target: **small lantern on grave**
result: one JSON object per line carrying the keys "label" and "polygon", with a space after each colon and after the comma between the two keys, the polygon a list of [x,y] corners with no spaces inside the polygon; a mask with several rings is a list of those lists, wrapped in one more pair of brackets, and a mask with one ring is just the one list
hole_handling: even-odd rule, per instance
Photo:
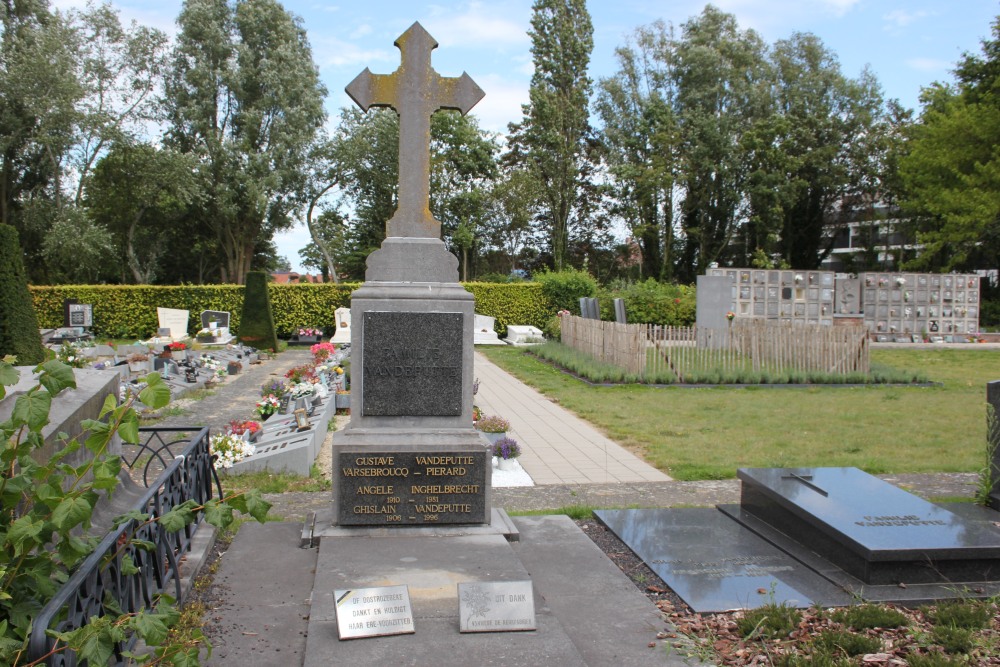
{"label": "small lantern on grave", "polygon": [[193,383],[197,382],[197,371],[195,367],[190,365],[185,368],[185,381],[188,383]]}

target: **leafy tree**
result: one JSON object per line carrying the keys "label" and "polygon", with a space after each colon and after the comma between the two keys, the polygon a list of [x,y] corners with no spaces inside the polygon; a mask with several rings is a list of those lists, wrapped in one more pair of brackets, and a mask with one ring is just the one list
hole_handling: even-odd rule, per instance
{"label": "leafy tree", "polygon": [[55,283],[90,284],[116,278],[113,264],[108,261],[115,256],[112,236],[106,227],[91,220],[81,207],[69,206],[63,208],[53,222],[46,235],[42,248],[42,252],[50,269],[50,275]]}
{"label": "leafy tree", "polygon": [[81,115],[77,127],[78,136],[69,154],[78,180],[74,204],[81,204],[85,182],[90,170],[113,142],[136,139],[144,133],[143,124],[158,119],[159,102],[155,94],[162,81],[162,77],[167,61],[167,36],[162,31],[133,23],[127,28],[122,26],[118,13],[108,1],[97,5],[93,0],[88,0],[87,10],[71,15],[79,37],[79,48],[75,59],[84,95],[77,107]]}
{"label": "leafy tree", "polygon": [[[29,278],[44,281],[47,271],[41,243],[55,214],[62,205],[61,192],[64,155],[72,143],[78,113],[76,106],[85,91],[77,76],[75,53],[78,43],[77,35],[63,16],[50,13],[46,0],[24,0],[17,2],[4,2],[0,10],[3,23],[0,38],[0,223],[12,225],[18,230],[26,255]],[[25,209],[33,206],[35,216],[26,216]]]}
{"label": "leafy tree", "polygon": [[[387,109],[372,109],[366,114],[356,109],[342,109],[339,126],[329,149],[330,164],[325,177],[334,200],[334,208],[350,209],[353,215],[338,213],[346,226],[342,230],[328,229],[344,248],[339,264],[344,273],[355,279],[363,278],[367,255],[379,248],[385,236],[385,225],[396,209],[398,174],[398,117],[394,111]],[[442,232],[455,246],[462,247],[454,238],[455,231],[468,250],[474,243],[477,227],[485,214],[481,190],[496,171],[495,156],[497,149],[495,139],[479,127],[473,116],[463,116],[456,112],[441,111],[433,115],[431,121],[431,154],[430,203],[432,212],[442,223]],[[337,218],[330,217],[325,222],[334,222]]]}
{"label": "leafy tree", "polygon": [[946,270],[1000,266],[1000,162],[995,149],[1000,140],[1000,16],[992,24],[993,37],[982,41],[980,54],[966,53],[955,70],[957,81],[953,87],[938,83],[922,92],[922,108],[918,122],[912,126],[906,154],[900,163],[900,174],[906,190],[901,204],[905,211],[919,219],[918,238],[924,249],[906,266],[914,268]]}
{"label": "leafy tree", "polygon": [[885,127],[882,123],[883,102],[878,84],[867,71],[854,81],[843,76],[836,58],[814,35],[796,34],[777,43],[772,57],[776,73],[776,111],[781,117],[781,129],[773,140],[781,154],[780,223],[782,256],[791,266],[801,269],[816,269],[833,248],[830,225],[839,209],[841,221],[857,207],[873,201],[885,189],[880,187],[878,141]]}
{"label": "leafy tree", "polygon": [[[86,204],[92,218],[107,228],[114,236],[121,267],[126,267],[131,281],[140,284],[150,284],[163,273],[162,264],[167,249],[174,241],[189,249],[198,244],[203,248],[211,243],[198,228],[188,225],[177,228],[183,217],[189,214],[191,204],[201,199],[200,182],[196,175],[196,163],[192,157],[169,149],[158,149],[151,145],[120,142],[114,145],[110,152],[101,159],[87,183]],[[191,276],[170,276],[183,279]]]}
{"label": "leafy tree", "polygon": [[534,225],[541,201],[541,188],[528,168],[512,166],[509,161],[502,169],[498,178],[492,182],[486,194],[485,211],[482,232],[485,241],[488,245],[501,251],[506,257],[508,265],[504,271],[505,275],[518,269],[519,258],[526,245],[530,242],[534,234]]}
{"label": "leafy tree", "polygon": [[746,192],[752,165],[746,151],[740,149],[741,139],[768,110],[768,88],[769,74],[765,58],[765,45],[755,32],[740,30],[735,18],[709,5],[699,15],[684,24],[676,52],[677,119],[683,151],[680,184],[684,197],[680,205],[680,222],[685,241],[678,269],[680,278],[688,282],[728,251],[742,220],[746,218]]}
{"label": "leafy tree", "polygon": [[638,28],[627,44],[617,49],[618,71],[615,76],[600,80],[595,109],[603,124],[602,139],[604,154],[614,184],[612,212],[624,221],[641,249],[641,275],[669,279],[673,274],[672,252],[674,243],[673,192],[679,165],[679,143],[674,101],[676,93],[672,59],[673,34],[663,22],[656,22],[650,26]]}
{"label": "leafy tree", "polygon": [[548,237],[554,269],[559,272],[567,263],[571,224],[578,197],[590,130],[588,109],[591,81],[587,73],[593,45],[593,28],[585,0],[535,0],[532,10],[530,36],[534,67],[529,92],[529,103],[523,107],[524,118],[520,124],[509,127],[517,152],[541,185],[548,227]]}
{"label": "leafy tree", "polygon": [[196,155],[203,163],[208,203],[199,222],[214,231],[225,259],[223,279],[241,283],[250,268],[256,244],[292,224],[292,212],[304,199],[308,151],[325,117],[322,104],[325,91],[319,80],[302,24],[274,0],[239,0],[232,5],[224,0],[187,0],[178,20],[180,27],[172,70],[167,78],[168,140],[173,147]]}

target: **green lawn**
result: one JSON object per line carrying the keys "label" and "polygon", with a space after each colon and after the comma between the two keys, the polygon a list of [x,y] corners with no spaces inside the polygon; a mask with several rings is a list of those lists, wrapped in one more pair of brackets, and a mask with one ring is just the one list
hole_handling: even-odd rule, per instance
{"label": "green lawn", "polygon": [[492,361],[606,432],[610,436],[674,478],[686,480],[731,478],[740,467],[855,466],[872,473],[939,472],[976,472],[985,464],[985,383],[1000,378],[1000,351],[971,347],[966,350],[873,350],[872,361],[901,369],[922,371],[941,387],[848,387],[657,388],[635,385],[596,387],[573,378],[515,348],[488,348],[480,350]]}

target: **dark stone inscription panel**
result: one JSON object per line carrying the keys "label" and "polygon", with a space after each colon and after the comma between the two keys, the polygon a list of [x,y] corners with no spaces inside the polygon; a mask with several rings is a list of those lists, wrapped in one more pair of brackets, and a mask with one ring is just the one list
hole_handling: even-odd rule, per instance
{"label": "dark stone inscription panel", "polygon": [[351,451],[340,451],[334,485],[339,498],[338,524],[344,525],[386,526],[397,525],[460,524],[479,524],[488,522],[486,503],[487,474],[491,474],[491,462],[485,450],[435,452],[431,451],[380,451],[367,448]]}
{"label": "dark stone inscription panel", "polygon": [[366,416],[462,416],[462,402],[463,315],[459,313],[397,312],[365,312],[363,316],[363,369],[362,414]]}

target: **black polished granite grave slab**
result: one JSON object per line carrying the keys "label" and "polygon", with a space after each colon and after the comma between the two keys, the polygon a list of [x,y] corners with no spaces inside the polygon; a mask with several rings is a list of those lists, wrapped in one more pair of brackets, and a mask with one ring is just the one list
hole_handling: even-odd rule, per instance
{"label": "black polished granite grave slab", "polygon": [[813,603],[827,606],[849,604],[850,595],[717,510],[705,508],[680,509],[600,510],[594,512],[595,517],[624,542],[696,612],[717,612],[739,608],[752,608],[773,602],[808,608]]}
{"label": "black polished granite grave slab", "polygon": [[865,584],[878,585],[978,582],[1000,580],[1000,533],[987,522],[973,521],[920,498],[856,468],[798,468],[794,469],[740,469],[737,474],[742,483],[740,511],[733,516],[751,515],[787,537],[828,560]]}

